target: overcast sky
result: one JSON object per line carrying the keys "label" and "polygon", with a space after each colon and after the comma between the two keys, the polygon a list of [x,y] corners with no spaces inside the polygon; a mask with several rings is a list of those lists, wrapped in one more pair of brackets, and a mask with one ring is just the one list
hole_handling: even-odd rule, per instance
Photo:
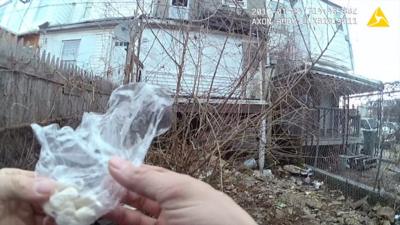
{"label": "overcast sky", "polygon": [[[371,78],[388,82],[400,79],[400,0],[330,0],[342,6],[350,8],[356,8],[358,14],[355,16],[357,21],[357,25],[349,25],[351,39],[353,48],[355,64],[355,73]],[[386,28],[373,28],[366,26],[373,13],[378,7],[381,7],[389,22],[390,27]]]}

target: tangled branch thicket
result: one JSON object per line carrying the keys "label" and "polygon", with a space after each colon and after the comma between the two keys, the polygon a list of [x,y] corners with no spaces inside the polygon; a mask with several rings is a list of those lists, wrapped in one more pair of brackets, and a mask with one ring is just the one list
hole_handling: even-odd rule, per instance
{"label": "tangled branch thicket", "polygon": [[218,112],[218,107],[209,106],[205,106],[201,104],[194,104],[186,108],[191,110],[186,113],[179,113],[175,124],[171,130],[163,137],[159,138],[151,152],[148,160],[152,163],[166,167],[176,171],[188,174],[197,177],[207,177],[222,184],[222,172],[225,167],[230,167],[239,165],[246,157],[254,157],[257,152],[257,143],[259,122],[258,115],[251,115],[244,113],[237,113],[226,115]]}
{"label": "tangled branch thicket", "polygon": [[[302,145],[305,137],[316,137],[320,131],[315,107],[319,104],[319,95],[323,92],[329,91],[339,96],[352,94],[351,87],[344,82],[322,76],[317,76],[310,71],[323,55],[335,38],[338,28],[333,33],[317,58],[303,57],[301,52],[305,49],[309,52],[308,46],[299,46],[306,38],[299,30],[301,25],[295,24],[289,28],[272,23],[269,27],[250,25],[249,19],[239,34],[247,35],[250,45],[240,61],[245,63],[241,73],[219,103],[214,105],[209,102],[210,91],[202,96],[193,94],[188,98],[184,98],[183,108],[177,103],[176,111],[177,117],[173,127],[168,134],[158,139],[148,158],[148,162],[166,167],[179,172],[187,173],[193,176],[203,178],[223,189],[225,169],[242,167],[243,161],[249,158],[258,158],[266,154],[269,168],[281,160],[300,163],[309,158],[314,158],[314,154],[304,152]],[[248,17],[238,14],[225,12],[223,20],[214,14],[206,17],[206,28],[211,24],[219,30],[223,29],[227,37],[237,35],[238,29],[238,24],[242,24]],[[246,92],[252,92],[254,80],[259,83],[261,93],[258,99],[260,103],[248,103],[242,104],[247,97]],[[179,86],[185,75],[183,71],[185,61],[180,58],[174,58],[173,62],[181,62],[178,66],[178,86],[175,99],[179,99]],[[265,60],[270,57],[278,59],[279,64],[273,69],[266,69]],[[189,24],[181,24],[180,30],[183,36],[189,37]],[[187,39],[183,42],[181,58],[188,52]],[[197,93],[197,87],[194,86],[190,93]],[[263,130],[263,121],[268,121],[266,129]],[[266,139],[261,138],[264,131],[268,134]],[[218,65],[213,78],[218,75]],[[221,54],[224,54],[224,46],[221,46]],[[249,110],[252,106],[256,106],[257,110]],[[271,17],[275,18],[276,9]],[[266,148],[266,153],[262,152],[262,148]],[[234,97],[233,93],[241,93]]]}

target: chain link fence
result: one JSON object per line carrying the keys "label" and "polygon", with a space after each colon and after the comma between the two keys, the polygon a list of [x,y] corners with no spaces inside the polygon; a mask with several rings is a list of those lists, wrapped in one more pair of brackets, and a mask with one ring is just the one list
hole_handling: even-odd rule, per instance
{"label": "chain link fence", "polygon": [[[330,186],[341,190],[346,194],[356,199],[365,197],[367,195],[374,201],[384,202],[389,204],[398,202],[400,194],[400,84],[396,83],[385,84],[385,88],[380,92],[349,96],[341,99],[341,109],[328,111],[324,109],[319,112],[319,130],[313,134],[313,143],[305,146],[306,165],[314,166],[317,178],[324,180]],[[326,120],[330,120],[328,129],[324,127]]]}

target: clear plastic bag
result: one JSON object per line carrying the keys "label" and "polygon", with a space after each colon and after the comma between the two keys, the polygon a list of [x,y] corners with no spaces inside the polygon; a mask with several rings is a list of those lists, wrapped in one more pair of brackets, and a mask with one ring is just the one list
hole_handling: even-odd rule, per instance
{"label": "clear plastic bag", "polygon": [[85,113],[79,128],[64,127],[60,129],[57,124],[42,127],[36,124],[31,124],[34,132],[42,147],[40,157],[36,167],[37,175],[45,176],[56,180],[59,185],[57,192],[53,194],[44,207],[46,213],[54,218],[58,225],[89,225],[117,206],[125,190],[113,180],[108,171],[108,162],[112,156],[117,156],[131,161],[136,166],[140,165],[143,161],[153,138],[164,133],[169,129],[171,122],[171,112],[172,100],[167,93],[157,86],[141,83],[137,83],[119,87],[112,93],[108,103],[108,109],[105,114]]}

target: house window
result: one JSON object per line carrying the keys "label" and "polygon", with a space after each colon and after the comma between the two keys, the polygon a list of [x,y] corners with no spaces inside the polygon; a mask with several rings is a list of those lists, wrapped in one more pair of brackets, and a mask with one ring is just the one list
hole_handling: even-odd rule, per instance
{"label": "house window", "polygon": [[63,41],[62,54],[62,61],[65,63],[71,64],[75,64],[78,56],[78,53],[81,40],[80,39],[77,39],[73,40],[65,40]]}
{"label": "house window", "polygon": [[116,43],[115,41],[115,46],[122,46],[127,47],[129,44],[129,42],[123,42],[117,41]]}
{"label": "house window", "polygon": [[188,5],[188,0],[172,0],[172,5],[174,6],[178,6],[187,7]]}
{"label": "house window", "polygon": [[242,8],[246,9],[247,7],[247,0],[222,0],[222,2],[223,4],[228,6],[231,7],[238,8]]}

